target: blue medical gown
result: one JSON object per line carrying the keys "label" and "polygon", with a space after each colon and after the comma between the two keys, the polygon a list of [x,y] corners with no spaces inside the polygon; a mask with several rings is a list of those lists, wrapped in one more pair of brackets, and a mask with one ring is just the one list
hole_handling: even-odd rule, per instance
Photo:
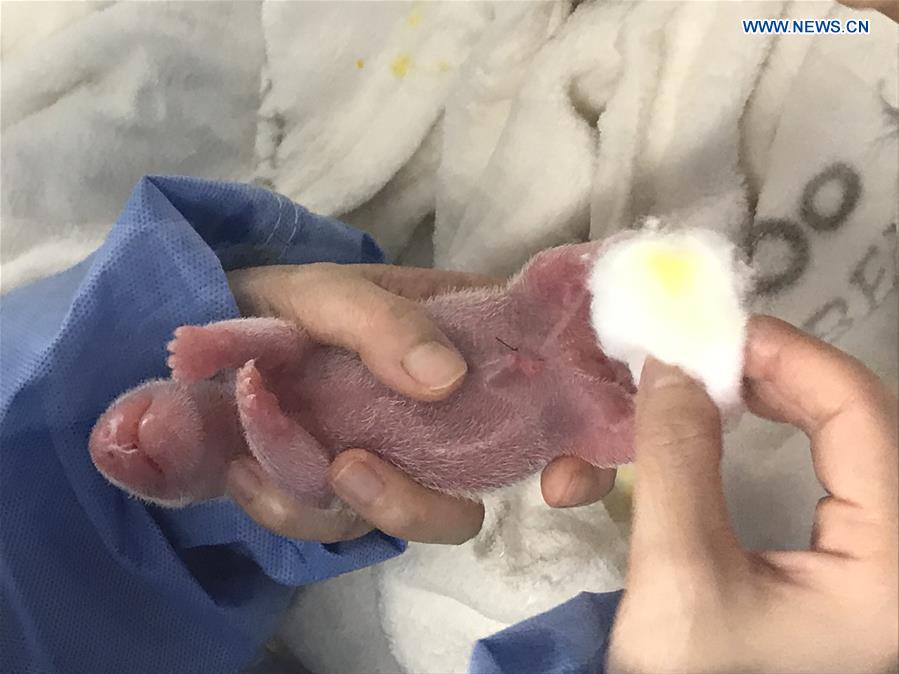
{"label": "blue medical gown", "polygon": [[236,671],[251,661],[291,598],[292,588],[381,561],[402,552],[404,543],[376,532],[354,542],[330,545],[293,541],[268,533],[225,499],[180,510],[167,510],[145,505],[108,484],[92,466],[86,444],[93,423],[116,396],[145,379],[167,376],[164,347],[176,326],[238,317],[224,271],[257,264],[329,261],[341,263],[382,262],[382,253],[367,235],[329,219],[317,217],[280,196],[248,186],[180,178],[146,178],[139,183],[105,243],[86,261],[63,273],[7,294],[0,302],[0,576],[0,671],[5,673],[124,674],[212,674]]}
{"label": "blue medical gown", "polygon": [[[82,263],[63,273],[7,294],[0,303],[0,622],[0,671],[5,673],[122,674],[213,674],[237,671],[251,662],[290,602],[293,588],[388,559],[404,550],[403,542],[376,532],[355,541],[329,545],[285,539],[261,528],[225,499],[174,511],[141,503],[108,484],[92,466],[86,444],[93,423],[118,394],[146,379],[167,376],[164,346],[177,326],[238,317],[224,271],[252,265],[317,262],[382,263],[382,253],[368,236],[338,222],[312,214],[283,197],[251,186],[193,179],[156,177],[141,180],[103,246]],[[617,595],[583,595],[560,607],[479,642],[472,656],[473,673],[599,672]]]}
{"label": "blue medical gown", "polygon": [[609,634],[622,595],[622,591],[603,593],[584,592],[558,607],[508,628],[476,643],[469,666],[471,674],[604,674]]}

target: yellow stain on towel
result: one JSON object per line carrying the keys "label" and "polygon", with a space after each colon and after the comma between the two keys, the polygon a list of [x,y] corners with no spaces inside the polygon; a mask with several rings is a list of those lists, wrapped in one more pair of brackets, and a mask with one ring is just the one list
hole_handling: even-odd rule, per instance
{"label": "yellow stain on towel", "polygon": [[438,72],[443,73],[448,72],[452,68],[448,62],[444,61],[440,61],[437,65]]}
{"label": "yellow stain on towel", "polygon": [[355,62],[356,68],[362,70],[365,66],[365,60],[362,58],[358,58]]}
{"label": "yellow stain on towel", "polygon": [[406,24],[410,27],[414,27],[418,26],[421,22],[422,18],[422,14],[420,8],[414,8],[406,18]]}
{"label": "yellow stain on towel", "polygon": [[618,467],[615,488],[603,499],[603,503],[610,517],[625,538],[629,538],[633,513],[633,492],[635,477],[634,465],[627,465]]}
{"label": "yellow stain on towel", "polygon": [[399,78],[405,77],[412,65],[412,61],[408,54],[400,54],[390,63],[390,68],[394,75]]}

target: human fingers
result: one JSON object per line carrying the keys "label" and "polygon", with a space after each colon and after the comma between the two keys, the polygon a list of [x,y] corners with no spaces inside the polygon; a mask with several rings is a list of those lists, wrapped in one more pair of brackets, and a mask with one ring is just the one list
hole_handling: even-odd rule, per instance
{"label": "human fingers", "polygon": [[377,285],[392,293],[414,300],[419,300],[450,291],[469,288],[497,286],[506,283],[504,279],[471,273],[422,268],[385,265],[354,265],[353,268]]}
{"label": "human fingers", "polygon": [[748,381],[747,401],[753,411],[784,420],[799,427],[810,437],[815,471],[822,485],[834,499],[876,513],[894,516],[896,511],[897,487],[897,399],[876,376],[856,359],[778,319],[757,315],[750,320],[747,339],[745,374]]}
{"label": "human fingers", "polygon": [[634,518],[631,557],[631,565],[650,565],[662,558],[683,562],[704,564],[709,560],[723,561],[741,553],[728,520],[720,473],[722,435],[719,411],[702,386],[678,369],[649,358],[644,368],[636,398],[635,445],[637,479],[634,492]]}
{"label": "human fingers", "polygon": [[460,544],[477,534],[483,521],[484,511],[481,503],[452,497],[426,488],[412,480],[400,471],[372,454],[358,449],[352,449],[339,453],[331,465],[331,485],[339,497],[365,520],[386,533],[408,540],[431,543]]}
{"label": "human fingers", "polygon": [[329,543],[357,538],[371,530],[372,526],[348,510],[322,510],[301,504],[278,488],[263,472],[260,465],[253,459],[248,457],[233,460],[227,475],[227,493],[241,509],[262,527],[289,538]]}
{"label": "human fingers", "polygon": [[388,291],[351,267],[324,263],[292,268],[279,267],[256,269],[232,280],[232,287],[238,286],[241,296],[251,298],[243,302],[252,309],[261,308],[285,319],[296,321],[315,341],[343,347],[356,352],[376,377],[389,387],[412,398],[429,401],[444,399],[461,384],[467,369],[464,359],[449,340],[417,303]]}
{"label": "human fingers", "polygon": [[556,508],[580,506],[594,503],[608,494],[614,486],[616,474],[615,469],[603,469],[597,468],[576,457],[564,456],[551,461],[543,471],[541,477],[541,487],[544,500],[549,505]]}
{"label": "human fingers", "polygon": [[899,1],[895,0],[839,0],[840,4],[857,9],[874,9],[880,12],[894,21],[899,22]]}

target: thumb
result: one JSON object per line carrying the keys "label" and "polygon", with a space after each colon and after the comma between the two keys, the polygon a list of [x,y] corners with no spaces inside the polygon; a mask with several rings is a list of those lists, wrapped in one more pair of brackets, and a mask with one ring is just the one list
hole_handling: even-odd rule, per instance
{"label": "thumb", "polygon": [[437,400],[445,398],[460,385],[467,371],[465,360],[450,341],[417,303],[393,294],[371,283],[360,288],[360,296],[366,299],[362,323],[367,330],[347,330],[342,341],[356,352],[375,376],[395,390],[414,398],[424,400]]}
{"label": "thumb", "polygon": [[635,436],[637,481],[634,492],[635,513],[632,542],[631,565],[658,562],[661,555],[677,562],[693,562],[719,556],[739,549],[727,517],[720,472],[722,433],[718,409],[701,386],[678,369],[648,358],[644,367],[636,400]]}
{"label": "thumb", "polygon": [[358,271],[338,265],[322,263],[295,268],[273,267],[244,270],[229,278],[241,310],[248,314],[275,315],[297,322],[314,341],[355,351],[374,375],[383,383],[398,392],[415,399],[431,401],[444,399],[461,384],[467,369],[463,357],[419,304],[382,288]]}
{"label": "thumb", "polygon": [[290,311],[281,315],[292,315],[316,341],[346,348],[357,353],[368,368],[381,382],[398,392],[415,399],[430,401],[444,399],[461,384],[468,367],[459,352],[427,314],[421,304],[392,293],[360,274],[327,266],[320,270],[310,270],[301,280],[300,292],[290,293]]}

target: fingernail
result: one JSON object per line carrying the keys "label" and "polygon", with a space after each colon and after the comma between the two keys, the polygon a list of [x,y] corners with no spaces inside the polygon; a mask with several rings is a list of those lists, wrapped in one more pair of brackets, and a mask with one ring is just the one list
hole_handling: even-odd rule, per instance
{"label": "fingernail", "polygon": [[662,388],[682,381],[683,376],[679,369],[648,356],[644,364],[639,383],[639,387],[648,390]]}
{"label": "fingernail", "polygon": [[349,504],[368,505],[374,502],[380,495],[384,488],[384,483],[378,474],[370,468],[361,460],[357,460],[348,464],[336,474],[332,480],[332,486],[341,498],[352,503]]}
{"label": "fingernail", "polygon": [[257,464],[250,460],[236,460],[231,463],[227,476],[226,493],[237,502],[250,502],[257,496],[262,486],[262,481]]}
{"label": "fingernail", "polygon": [[403,359],[402,364],[407,373],[417,381],[432,390],[439,390],[448,388],[458,381],[465,373],[467,369],[466,363],[458,353],[437,342],[432,341],[415,346]]}

